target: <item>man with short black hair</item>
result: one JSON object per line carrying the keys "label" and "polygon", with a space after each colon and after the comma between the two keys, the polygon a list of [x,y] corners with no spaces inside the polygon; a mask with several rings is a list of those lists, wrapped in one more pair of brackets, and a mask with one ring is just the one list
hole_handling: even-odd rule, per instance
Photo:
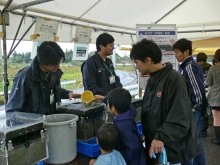
{"label": "man with short black hair", "polygon": [[96,41],[96,44],[97,52],[86,61],[85,61],[81,67],[82,72],[84,89],[92,91],[94,95],[100,95],[104,97],[113,89],[117,87],[122,87],[122,85],[119,78],[115,73],[115,69],[111,60],[111,59],[107,57],[113,54],[114,44],[114,38],[110,35],[106,33],[104,33],[99,35]]}
{"label": "man with short black hair", "polygon": [[[205,53],[201,52],[197,54],[196,59],[198,63],[199,63],[203,70],[203,82],[205,87],[209,87],[205,84],[205,79],[206,81],[207,75],[209,70],[212,65],[206,62],[207,60],[207,55]],[[206,112],[204,117],[203,115],[203,119],[201,123],[201,137],[206,137],[207,135],[207,130],[209,126],[209,118],[207,113]],[[206,102],[208,101],[206,100],[205,100]]]}
{"label": "man with short black hair", "polygon": [[[185,77],[189,85],[189,89],[191,98],[191,108],[196,121],[199,133],[199,137],[201,134],[201,125],[203,118],[203,103],[205,96],[205,88],[203,82],[203,72],[201,66],[193,59],[192,54],[192,42],[189,40],[183,38],[183,39],[178,40],[173,46],[173,50],[175,51],[177,61],[180,63],[180,70],[181,74]],[[194,165],[205,165],[206,163],[204,150],[203,148],[203,153],[194,158],[193,163],[194,161]],[[200,140],[202,148],[204,146],[203,145],[201,141]]]}
{"label": "man with short black hair", "polygon": [[6,106],[6,112],[15,111],[27,112],[30,113],[45,114],[47,115],[57,113],[56,108],[56,103],[61,102],[61,98],[66,99],[78,98],[82,95],[78,94],[73,94],[73,92],[62,89],[60,85],[60,79],[63,73],[59,68],[61,60],[65,61],[65,55],[63,51],[57,43],[49,41],[45,41],[38,47],[37,51],[37,55],[30,66],[24,68],[17,73],[15,77],[9,100]]}
{"label": "man with short black hair", "polygon": [[212,65],[208,63],[207,62],[207,55],[205,53],[201,52],[197,54],[196,59],[198,63],[199,63],[203,70],[203,79],[204,83],[207,76],[209,70]]}
{"label": "man with short black hair", "polygon": [[188,89],[189,87],[186,80],[181,74],[174,70],[171,63],[162,64],[161,61],[162,57],[162,53],[157,44],[150,40],[145,39],[132,46],[130,57],[136,65],[136,67],[142,75],[150,74],[150,76],[145,91],[142,103],[141,116],[142,128],[145,138],[145,142],[148,163],[146,164],[151,165],[155,164],[152,158],[152,152],[158,153],[162,152],[163,147],[166,148],[168,161],[172,164],[180,163],[183,165],[192,165],[192,158],[198,155],[202,152],[201,147],[199,143],[198,134],[195,121],[191,109],[190,95]]}

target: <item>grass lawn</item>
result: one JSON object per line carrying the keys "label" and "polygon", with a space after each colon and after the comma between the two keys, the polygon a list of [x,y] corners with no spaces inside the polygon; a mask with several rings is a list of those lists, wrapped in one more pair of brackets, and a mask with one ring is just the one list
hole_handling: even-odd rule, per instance
{"label": "grass lawn", "polygon": [[[72,80],[76,80],[76,83],[74,84],[68,84],[64,86],[65,85],[61,86],[66,89],[70,89],[73,90],[78,88],[82,88],[83,87],[82,83],[82,79],[81,68],[80,66],[62,66],[60,67],[64,74],[63,75],[61,79],[61,81]],[[9,87],[9,91],[12,87],[13,83],[13,79],[17,72],[21,69],[29,65],[24,65],[10,66],[9,64],[8,68],[7,73],[8,71],[8,79],[10,83]],[[134,71],[134,70],[133,66],[116,66],[116,69],[119,70],[130,71]],[[0,82],[0,91],[4,91],[3,75],[2,77],[1,75]],[[0,96],[0,105],[6,104],[4,102],[4,96]],[[3,73],[3,68],[4,67],[0,66],[0,72]]]}

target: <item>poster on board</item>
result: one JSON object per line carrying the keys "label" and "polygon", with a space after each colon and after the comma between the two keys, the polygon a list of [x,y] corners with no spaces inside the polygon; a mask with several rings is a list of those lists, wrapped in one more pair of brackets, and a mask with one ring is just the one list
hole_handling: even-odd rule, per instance
{"label": "poster on board", "polygon": [[84,27],[80,26],[76,26],[75,37],[74,44],[73,55],[72,60],[87,60],[88,58],[89,45],[91,40],[91,38],[92,28]]}
{"label": "poster on board", "polygon": [[38,42],[50,41],[54,41],[54,37],[57,35],[58,29],[59,24],[58,21],[48,20],[46,20],[42,18],[36,18],[36,23],[34,33],[36,36],[33,41]]}
{"label": "poster on board", "polygon": [[141,39],[145,38],[149,40],[153,40],[160,48],[163,55],[162,56],[162,63],[170,62],[173,66],[174,69],[178,70],[178,62],[175,57],[175,53],[172,48],[172,45],[176,42],[177,38],[177,36],[176,29],[162,30],[155,29],[157,30],[150,29],[146,29],[148,30],[138,30],[138,41],[143,40]]}
{"label": "poster on board", "polygon": [[87,60],[88,58],[89,44],[74,43],[76,44],[74,44],[73,55],[72,60]]}
{"label": "poster on board", "polygon": [[[172,48],[172,45],[176,42],[177,38],[176,25],[149,25],[145,24],[147,25],[138,25],[136,26],[137,30],[136,34],[137,38],[137,41],[140,41],[145,38],[149,40],[153,40],[159,47],[161,49],[162,55],[162,63],[170,62],[173,66],[174,69],[178,70],[178,62],[175,57],[175,53]],[[146,88],[147,82],[150,76],[148,75],[141,75],[139,71],[138,74],[139,73],[138,78],[139,76],[139,96],[143,95],[142,94],[141,92]]]}

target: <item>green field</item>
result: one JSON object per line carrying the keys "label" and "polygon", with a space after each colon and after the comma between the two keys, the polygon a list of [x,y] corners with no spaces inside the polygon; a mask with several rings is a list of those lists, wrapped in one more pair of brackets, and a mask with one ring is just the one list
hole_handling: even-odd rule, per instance
{"label": "green field", "polygon": [[[73,89],[81,88],[83,87],[82,82],[82,77],[81,73],[80,66],[65,66],[67,65],[59,67],[61,68],[61,69],[64,73],[61,79],[61,81],[71,80],[75,79],[76,81],[76,83],[74,84],[69,84],[64,86],[64,85],[61,87],[68,89],[75,90]],[[10,83],[9,87],[9,91],[12,87],[13,83],[13,79],[17,72],[21,69],[28,65],[23,64],[23,65],[12,66],[8,66],[8,79]],[[119,70],[130,71],[134,71],[133,66],[116,66],[116,69]],[[3,75],[2,77],[1,75],[0,82],[0,91],[4,91]],[[0,105],[3,105],[4,103],[4,96],[0,96]],[[0,72],[3,73],[3,68],[1,64],[0,68]]]}

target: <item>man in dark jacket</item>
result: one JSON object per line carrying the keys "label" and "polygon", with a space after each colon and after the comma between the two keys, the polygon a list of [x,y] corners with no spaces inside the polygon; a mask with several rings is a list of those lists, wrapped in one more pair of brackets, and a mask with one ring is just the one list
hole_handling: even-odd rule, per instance
{"label": "man in dark jacket", "polygon": [[208,63],[207,62],[207,55],[205,53],[201,52],[199,54],[198,52],[196,59],[198,63],[199,63],[203,70],[203,81],[204,83],[207,76],[209,70],[212,65]]}
{"label": "man in dark jacket", "polygon": [[[201,52],[199,53],[198,54],[196,58],[197,62],[199,63],[203,70],[203,82],[205,87],[208,87],[205,83],[206,78],[209,70],[212,65],[206,62],[207,60],[207,55],[205,53]],[[207,136],[207,130],[209,126],[209,118],[207,112],[204,117],[203,115],[203,119],[201,125],[201,137],[203,137]],[[208,105],[207,100],[204,100],[206,101],[206,105],[207,103]]]}
{"label": "man in dark jacket", "polygon": [[15,111],[27,112],[30,113],[45,114],[47,115],[57,113],[56,108],[56,103],[61,102],[61,98],[64,99],[70,99],[80,97],[80,94],[74,94],[70,91],[65,90],[60,87],[60,79],[63,73],[59,68],[61,60],[65,61],[65,55],[63,51],[56,42],[45,41],[39,46],[37,50],[37,55],[34,59],[31,65],[19,71],[15,76],[13,86],[10,94],[10,98],[6,106],[6,112]]}
{"label": "man in dark jacket", "polygon": [[145,144],[147,152],[148,165],[154,164],[152,157],[152,152],[158,153],[162,152],[163,147],[166,148],[168,160],[171,164],[178,163],[186,164],[184,163],[192,164],[192,158],[193,158],[202,152],[198,137],[198,133],[195,120],[192,113],[191,108],[190,96],[187,82],[183,76],[173,69],[172,63],[161,64],[162,54],[160,48],[152,41],[144,39],[133,46],[129,57],[135,62],[137,68],[142,75],[150,74],[150,76],[145,91],[143,99],[141,116],[142,128],[145,138]]}
{"label": "man in dark jacket", "polygon": [[93,94],[98,95],[106,96],[111,90],[117,87],[122,87],[122,85],[119,78],[115,73],[114,68],[112,61],[107,57],[113,54],[114,44],[114,38],[110,35],[106,33],[104,33],[99,35],[96,41],[96,44],[97,52],[86,61],[85,61],[81,67],[81,68],[83,79],[84,90],[89,90],[93,92]]}
{"label": "man in dark jacket", "polygon": [[141,136],[139,134],[137,129],[137,125],[134,119],[136,115],[136,111],[135,107],[131,104],[131,94],[126,90],[122,88],[114,88],[108,95],[108,110],[111,114],[115,115],[114,121],[113,122],[119,130],[120,134],[120,140],[118,144],[115,148],[117,150],[121,153],[125,160],[127,164],[128,165],[147,165],[146,160],[146,158],[144,148],[142,144]]}
{"label": "man in dark jacket", "polygon": [[[191,100],[191,108],[198,127],[199,135],[201,135],[201,125],[203,118],[203,103],[205,96],[205,88],[203,82],[203,72],[201,66],[193,59],[192,54],[192,42],[184,38],[179,40],[173,45],[173,50],[175,51],[176,57],[176,58],[180,64],[180,70],[181,74],[185,77],[189,85]],[[206,163],[204,149],[203,149],[203,153],[194,158],[194,165],[205,165]],[[202,148],[203,148],[203,144],[200,140],[201,144]]]}

